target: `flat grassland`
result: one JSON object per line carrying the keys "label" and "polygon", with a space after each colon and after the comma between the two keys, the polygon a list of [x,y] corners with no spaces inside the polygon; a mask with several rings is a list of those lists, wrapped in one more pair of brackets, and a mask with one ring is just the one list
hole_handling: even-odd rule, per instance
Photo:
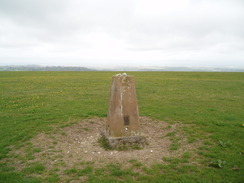
{"label": "flat grassland", "polygon": [[[187,139],[188,144],[200,142],[198,146],[193,146],[194,151],[186,151],[179,157],[162,157],[162,162],[147,166],[142,162],[133,159],[129,160],[126,166],[116,162],[98,167],[92,161],[86,162],[80,162],[72,167],[66,166],[64,162],[57,163],[55,168],[49,169],[40,159],[36,159],[40,154],[45,155],[43,148],[37,148],[31,143],[31,139],[42,133],[51,134],[59,128],[69,127],[87,118],[106,118],[111,81],[111,77],[116,72],[0,72],[0,182],[79,182],[83,181],[88,182],[193,182],[203,183],[212,182],[228,182],[239,183],[244,182],[244,73],[159,72],[132,72],[126,73],[135,76],[137,96],[140,116],[148,117],[155,120],[165,121],[167,128],[179,123],[186,125],[181,128],[181,136]],[[174,131],[166,135],[172,143],[167,151],[173,152],[182,149],[179,137]],[[55,146],[55,141],[50,147]],[[16,160],[21,163],[16,165]]]}

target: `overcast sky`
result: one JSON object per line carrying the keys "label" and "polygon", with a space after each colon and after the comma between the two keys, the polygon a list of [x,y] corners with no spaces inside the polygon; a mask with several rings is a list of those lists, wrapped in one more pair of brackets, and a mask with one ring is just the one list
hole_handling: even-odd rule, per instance
{"label": "overcast sky", "polygon": [[0,65],[23,65],[28,64],[51,65],[94,66],[188,66],[227,66],[244,67],[244,0],[0,0]]}

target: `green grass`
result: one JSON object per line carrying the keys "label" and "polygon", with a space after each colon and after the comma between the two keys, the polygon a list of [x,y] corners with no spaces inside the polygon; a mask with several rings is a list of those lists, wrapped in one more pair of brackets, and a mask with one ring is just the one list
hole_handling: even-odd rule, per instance
{"label": "green grass", "polygon": [[[87,182],[200,182],[244,182],[244,129],[242,125],[244,121],[244,73],[216,73],[184,72],[134,72],[128,74],[135,75],[138,102],[140,115],[166,121],[170,124],[179,121],[185,124],[194,124],[192,128],[183,128],[189,143],[201,140],[205,142],[197,151],[200,157],[200,165],[192,165],[187,162],[192,154],[185,154],[180,158],[165,159],[165,164],[156,164],[150,168],[143,165],[131,163],[131,167],[125,169],[119,165],[109,165],[101,169],[90,166],[86,169],[77,169],[64,171],[75,179],[80,176],[87,176]],[[65,126],[76,122],[83,118],[96,117],[105,117],[107,113],[111,76],[116,72],[0,72],[0,159],[4,160],[10,156],[8,153],[11,147],[18,148],[23,147],[28,139],[41,132],[51,133],[53,125]],[[57,172],[48,172],[42,164],[37,162],[20,171],[8,166],[1,160],[0,169],[0,182],[59,182],[60,178]],[[32,160],[34,153],[38,153],[42,149],[35,149],[27,145],[26,154],[23,160]],[[174,134],[168,134],[168,137],[173,139],[172,152],[178,148],[178,140],[173,138]],[[236,171],[232,170],[233,167],[239,167]],[[210,134],[207,138],[205,134]]]}
{"label": "green grass", "polygon": [[105,138],[104,137],[100,137],[98,140],[99,145],[106,150],[111,150],[112,148],[107,142]]}
{"label": "green grass", "polygon": [[41,174],[45,169],[45,168],[42,164],[38,162],[33,162],[35,163],[31,163],[29,166],[29,167],[24,168],[23,171],[25,174],[33,174],[33,173],[37,174]]}

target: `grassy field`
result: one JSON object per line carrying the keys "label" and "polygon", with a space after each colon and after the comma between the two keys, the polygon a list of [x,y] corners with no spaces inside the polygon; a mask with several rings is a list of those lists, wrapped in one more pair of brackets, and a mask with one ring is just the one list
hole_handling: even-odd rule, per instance
{"label": "grassy field", "polygon": [[[193,165],[188,161],[190,154],[180,158],[171,158],[165,159],[166,164],[156,164],[150,167],[145,167],[139,162],[131,161],[131,167],[124,168],[121,164],[109,164],[104,167],[97,168],[90,165],[83,169],[66,169],[63,173],[71,178],[66,181],[76,180],[83,176],[87,182],[197,182],[201,183],[216,182],[226,182],[240,183],[244,182],[244,77],[244,73],[216,73],[182,72],[131,72],[130,74],[135,76],[138,103],[140,115],[165,121],[170,124],[180,121],[184,124],[191,124],[189,128],[183,128],[189,143],[200,141],[204,143],[195,151],[199,156],[199,165]],[[49,170],[40,162],[35,162],[21,170],[11,165],[7,159],[11,159],[10,149],[17,149],[27,145],[29,139],[42,132],[51,133],[55,125],[67,124],[67,121],[75,123],[84,118],[97,117],[106,117],[111,79],[114,72],[0,72],[0,175],[0,182],[62,182],[58,168],[54,170]],[[31,153],[37,153],[42,150],[33,149],[30,147],[21,161],[27,161]]]}

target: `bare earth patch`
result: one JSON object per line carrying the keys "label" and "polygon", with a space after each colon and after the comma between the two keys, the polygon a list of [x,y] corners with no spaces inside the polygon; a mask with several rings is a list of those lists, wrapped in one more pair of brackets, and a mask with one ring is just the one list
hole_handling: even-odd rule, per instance
{"label": "bare earth patch", "polygon": [[[32,148],[34,150],[33,157],[28,160],[24,161],[20,158],[14,159],[14,165],[17,169],[21,169],[31,162],[40,162],[44,164],[47,169],[59,168],[61,170],[84,165],[91,164],[95,167],[102,167],[110,163],[119,163],[126,167],[129,163],[130,160],[136,160],[147,166],[158,163],[164,163],[163,157],[169,158],[172,157],[181,157],[184,152],[192,152],[192,156],[191,163],[194,163],[194,156],[196,156],[195,150],[201,145],[201,142],[188,143],[182,128],[187,125],[179,122],[172,124],[167,123],[163,121],[155,120],[145,117],[139,117],[141,133],[147,138],[148,144],[143,149],[137,150],[120,151],[114,150],[106,150],[99,145],[98,140],[101,136],[101,132],[105,130],[105,124],[106,118],[100,118],[86,119],[67,127],[62,128],[58,127],[50,134],[42,133],[36,136],[30,140]],[[16,150],[13,149],[11,156],[15,155],[24,156],[26,152],[26,146]],[[174,150],[171,149],[173,143],[172,139],[177,139],[178,147]]]}

